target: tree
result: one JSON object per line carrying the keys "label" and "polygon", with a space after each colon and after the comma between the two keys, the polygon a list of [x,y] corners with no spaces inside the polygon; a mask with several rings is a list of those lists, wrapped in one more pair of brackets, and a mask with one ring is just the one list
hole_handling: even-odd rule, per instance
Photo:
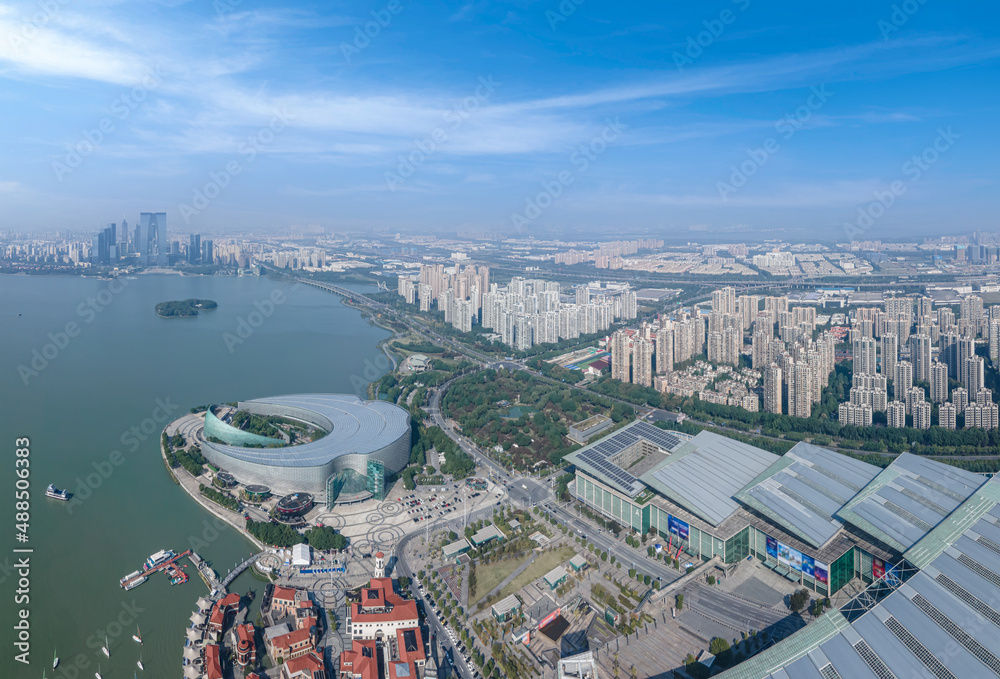
{"label": "tree", "polygon": [[305,537],[310,546],[317,550],[324,551],[332,549],[341,550],[347,547],[347,540],[343,535],[338,533],[331,527],[326,526],[321,527],[314,527],[306,532]]}
{"label": "tree", "polygon": [[790,595],[789,600],[789,608],[794,612],[800,612],[809,600],[809,591],[803,588]]}
{"label": "tree", "polygon": [[679,611],[683,609],[684,595],[682,594],[676,594],[676,610]]}

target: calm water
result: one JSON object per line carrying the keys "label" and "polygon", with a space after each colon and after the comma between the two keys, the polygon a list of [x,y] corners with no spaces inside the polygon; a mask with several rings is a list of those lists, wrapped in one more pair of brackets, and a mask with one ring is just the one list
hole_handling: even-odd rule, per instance
{"label": "calm water", "polygon": [[[222,573],[252,551],[252,545],[230,529],[212,530],[208,514],[169,479],[158,452],[158,436],[165,423],[196,405],[293,392],[325,391],[358,393],[358,386],[383,372],[384,357],[375,345],[389,333],[368,323],[333,294],[261,278],[155,276],[126,280],[123,289],[106,281],[73,277],[0,276],[0,577],[0,679],[51,677],[92,679],[99,661],[103,679],[123,679],[132,674],[141,648],[130,639],[138,622],[145,644],[141,647],[145,679],[179,678],[184,629],[197,598],[207,592],[196,572],[187,584],[172,587],[162,574],[128,593],[119,588],[118,579],[139,567],[147,555],[164,548],[182,551],[192,545]],[[10,570],[15,544],[13,495],[15,437],[30,437],[32,497],[29,547],[33,548],[30,581],[31,666],[14,662],[16,574]],[[160,319],[152,310],[157,302],[193,297],[217,300],[219,309],[188,319]],[[70,505],[43,497],[49,482],[77,493],[81,501]],[[234,582],[235,592],[263,587],[247,573]],[[111,660],[100,651],[106,632],[110,636]],[[58,670],[50,670],[54,646],[62,661]],[[38,372],[18,374],[19,365]]]}

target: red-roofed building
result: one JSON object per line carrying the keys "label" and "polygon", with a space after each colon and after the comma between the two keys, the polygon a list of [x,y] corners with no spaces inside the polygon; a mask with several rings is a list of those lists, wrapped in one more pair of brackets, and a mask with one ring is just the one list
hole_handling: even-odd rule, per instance
{"label": "red-roofed building", "polygon": [[310,653],[301,657],[290,660],[283,664],[281,668],[281,677],[284,679],[326,679],[326,675],[324,663],[322,657],[316,653]]}
{"label": "red-roofed building", "polygon": [[371,581],[369,588],[362,589],[360,603],[350,603],[347,624],[347,632],[353,639],[368,640],[395,636],[397,630],[418,627],[419,619],[415,601],[404,599],[394,592],[391,578],[376,578]]}
{"label": "red-roofed building", "polygon": [[353,640],[351,650],[346,650],[341,653],[340,660],[340,674],[343,679],[379,679],[378,675],[377,648],[374,640],[365,641]]}
{"label": "red-roofed building", "polygon": [[240,600],[240,596],[235,593],[230,593],[214,605],[209,622],[209,628],[220,634],[224,629],[226,617],[230,612],[234,613],[238,611]]}
{"label": "red-roofed building", "polygon": [[396,652],[401,661],[412,664],[419,668],[423,667],[426,661],[423,638],[420,630],[418,627],[396,630]]}
{"label": "red-roofed building", "polygon": [[313,606],[308,597],[308,593],[304,590],[290,587],[276,586],[273,591],[271,599],[270,610],[274,619],[276,620],[291,614],[305,602],[307,606]]}
{"label": "red-roofed building", "polygon": [[270,640],[269,654],[276,663],[281,659],[287,660],[296,658],[312,652],[315,648],[317,629],[314,627],[310,629],[298,629]]}
{"label": "red-roofed building", "polygon": [[206,679],[223,679],[223,674],[221,665],[220,648],[217,644],[214,644],[205,646],[204,657],[205,663],[204,668]]}
{"label": "red-roofed building", "polygon": [[409,663],[401,661],[390,661],[387,665],[387,679],[418,679],[419,676],[413,663]]}
{"label": "red-roofed building", "polygon": [[236,661],[240,667],[256,666],[256,648],[254,626],[248,623],[235,626],[233,634],[234,638],[233,646],[235,651]]}

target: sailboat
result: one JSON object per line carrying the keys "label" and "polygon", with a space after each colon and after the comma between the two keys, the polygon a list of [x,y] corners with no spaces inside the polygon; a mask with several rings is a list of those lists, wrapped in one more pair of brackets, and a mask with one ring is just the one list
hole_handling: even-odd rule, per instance
{"label": "sailboat", "polygon": [[137,626],[137,630],[136,634],[132,635],[133,640],[140,644],[142,644],[141,632],[140,631],[138,625]]}
{"label": "sailboat", "polygon": [[109,646],[110,646],[108,639],[106,634],[106,645],[102,647],[102,650],[106,657],[110,658]]}
{"label": "sailboat", "polygon": [[141,651],[140,654],[139,660],[137,660],[137,665],[140,670],[144,670],[144,667],[141,658]]}
{"label": "sailboat", "polygon": [[98,679],[103,679],[100,673],[100,665],[98,666],[98,670],[99,671],[95,672],[95,678]]}
{"label": "sailboat", "polygon": [[53,660],[52,669],[54,669],[58,666],[59,662],[59,658],[58,657],[55,648],[54,650],[54,655]]}

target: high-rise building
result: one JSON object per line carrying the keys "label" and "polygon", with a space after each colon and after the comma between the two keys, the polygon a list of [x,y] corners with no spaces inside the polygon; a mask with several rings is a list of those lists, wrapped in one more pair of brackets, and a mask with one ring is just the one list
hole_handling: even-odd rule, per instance
{"label": "high-rise building", "polygon": [[935,403],[943,403],[947,401],[948,397],[948,369],[946,364],[934,360],[931,365],[930,376],[930,389],[931,401]]}
{"label": "high-rise building", "polygon": [[807,361],[795,362],[791,369],[788,384],[789,389],[788,393],[789,415],[796,417],[807,418],[811,415],[812,396],[811,371]]}
{"label": "high-rise building", "polygon": [[576,288],[576,304],[582,306],[586,305],[590,303],[590,291],[588,286],[585,284]]}
{"label": "high-rise building", "polygon": [[913,385],[913,365],[908,361],[903,360],[896,363],[893,379],[893,399],[902,401],[905,395]]}
{"label": "high-rise building", "polygon": [[971,395],[985,386],[985,361],[982,356],[974,355],[965,359],[963,372],[965,377],[964,385]]}
{"label": "high-rise building", "polygon": [[644,338],[640,338],[635,341],[633,351],[634,355],[633,368],[633,383],[651,388],[653,375],[652,365],[653,353],[653,343],[649,340]]}
{"label": "high-rise building", "polygon": [[763,407],[764,411],[778,414],[782,414],[782,393],[783,389],[782,370],[778,365],[773,363],[763,369],[763,394],[764,398]]}
{"label": "high-rise building", "polygon": [[895,400],[887,403],[887,423],[889,427],[902,428],[906,426],[906,404],[901,401]]}
{"label": "high-rise building", "polygon": [[214,264],[214,242],[210,239],[202,240],[202,250],[201,261],[203,264],[212,265]]}
{"label": "high-rise building", "polygon": [[656,371],[658,375],[663,375],[673,370],[673,331],[667,320],[667,325],[661,326],[656,333]]}
{"label": "high-rise building", "polygon": [[910,337],[910,360],[913,365],[913,377],[915,381],[929,381],[930,377],[931,351],[931,340],[928,334],[919,333]]}
{"label": "high-rise building", "polygon": [[735,289],[731,287],[724,287],[722,288],[713,290],[712,295],[712,311],[717,313],[728,314],[736,314],[736,300]]}
{"label": "high-rise building", "polygon": [[914,414],[914,405],[918,403],[925,402],[925,392],[921,387],[913,386],[905,393],[905,401],[908,414]]}
{"label": "high-rise building", "polygon": [[611,360],[612,378],[624,382],[631,382],[630,364],[631,358],[631,340],[629,335],[624,331],[617,331],[611,337]]}
{"label": "high-rise building", "polygon": [[957,370],[957,374],[953,376],[960,381],[962,385],[971,391],[974,391],[969,385],[968,359],[975,357],[975,349],[974,340],[970,337],[961,336],[957,340],[956,356]]}
{"label": "high-rise building", "polygon": [[853,370],[855,374],[875,374],[877,371],[877,362],[876,357],[877,347],[877,343],[875,339],[871,337],[861,337],[853,341]]}
{"label": "high-rise building", "polygon": [[189,234],[189,244],[187,254],[187,260],[189,264],[196,264],[200,263],[202,253],[201,238],[200,234]]}
{"label": "high-rise building", "polygon": [[913,404],[913,426],[918,429],[929,429],[931,425],[932,405],[924,400]]}
{"label": "high-rise building", "polygon": [[963,414],[965,409],[968,405],[969,401],[968,391],[963,387],[956,387],[952,392],[951,396],[952,402],[955,406],[958,414]]}
{"label": "high-rise building", "polygon": [[137,228],[138,232],[137,243],[140,265],[145,266],[155,265],[161,267],[167,266],[169,249],[167,234],[166,213],[151,213],[145,212],[140,214],[140,220]]}
{"label": "high-rise building", "polygon": [[898,357],[898,336],[893,333],[886,333],[881,338],[881,347],[882,355],[881,372],[888,379],[894,379],[894,370]]}
{"label": "high-rise building", "polygon": [[951,403],[944,403],[939,406],[938,413],[939,426],[949,429],[956,429],[957,425],[957,409],[955,405]]}

